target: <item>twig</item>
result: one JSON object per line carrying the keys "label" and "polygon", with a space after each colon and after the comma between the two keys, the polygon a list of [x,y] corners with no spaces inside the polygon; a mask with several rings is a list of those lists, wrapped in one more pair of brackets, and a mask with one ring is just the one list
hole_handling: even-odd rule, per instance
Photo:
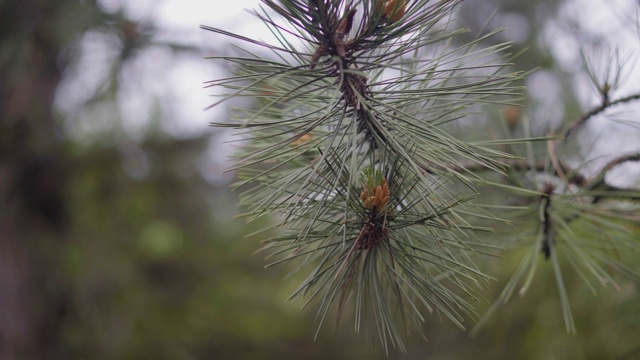
{"label": "twig", "polygon": [[584,186],[589,189],[593,189],[605,183],[604,182],[606,173],[616,166],[626,162],[640,161],[640,153],[633,153],[635,154],[630,154],[616,158],[608,162],[596,175],[585,181]]}
{"label": "twig", "polygon": [[[446,164],[445,166],[434,164],[426,165],[422,165],[422,169],[431,174],[434,174],[434,169],[444,170],[445,169],[461,173],[465,173],[469,172],[474,173],[489,169],[481,164],[474,162],[467,162],[460,165],[454,164]],[[530,170],[540,172],[544,172],[546,169],[546,162],[541,160],[532,164],[526,159],[507,159],[501,161],[507,166],[512,169],[520,171],[525,171]],[[564,173],[569,183],[580,186],[586,181],[586,177],[583,175],[571,169],[570,167],[558,160],[558,166]]]}
{"label": "twig", "polygon": [[603,103],[599,106],[593,109],[586,113],[569,125],[567,129],[564,134],[565,139],[567,139],[574,129],[584,123],[592,117],[602,112],[611,107],[632,101],[636,100],[640,100],[640,94],[636,94],[618,99],[614,101],[608,101],[607,99],[603,99]]}
{"label": "twig", "polygon": [[[640,162],[640,153],[633,153],[616,158],[608,162],[595,176],[588,178],[574,170],[556,158],[556,163],[553,164],[556,171],[561,179],[560,173],[562,173],[568,183],[589,189],[592,189],[603,184],[606,173],[616,166],[626,162]],[[434,169],[444,170],[445,169],[461,173],[470,172],[474,173],[484,170],[489,170],[484,166],[475,162],[467,162],[469,163],[439,165],[431,163],[430,166],[424,165],[421,166],[424,171],[431,174],[435,174]],[[546,171],[546,165],[544,161],[538,161],[532,165],[527,159],[508,159],[503,161],[503,163],[514,170],[525,171],[529,170],[533,171],[542,172]]]}
{"label": "twig", "polygon": [[561,166],[558,158],[556,155],[555,148],[555,144],[553,140],[547,140],[547,146],[551,161],[554,168],[558,176],[563,180],[564,184],[568,186],[569,185],[569,181],[562,166]]}
{"label": "twig", "polygon": [[549,183],[545,183],[542,192],[540,203],[540,221],[542,242],[541,244],[540,251],[545,254],[545,259],[549,259],[551,253],[551,249],[554,245],[554,241],[552,231],[552,222],[549,210],[551,206],[551,197],[554,191],[554,186]]}
{"label": "twig", "polygon": [[[605,179],[606,173],[616,166],[625,162],[634,161],[640,161],[640,153],[635,154],[631,154],[617,158],[612,160],[603,167],[598,174],[587,180],[585,180],[583,185],[582,190],[592,190],[599,187],[602,193],[592,197],[590,203],[595,204],[604,198],[628,198],[627,190],[625,189],[606,184]],[[565,219],[566,224],[572,222],[581,216],[577,214],[574,214]]]}

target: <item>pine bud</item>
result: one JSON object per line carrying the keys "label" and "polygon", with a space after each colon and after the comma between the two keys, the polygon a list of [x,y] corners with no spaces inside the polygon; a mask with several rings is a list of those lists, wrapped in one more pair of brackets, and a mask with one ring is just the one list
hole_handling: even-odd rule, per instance
{"label": "pine bud", "polygon": [[396,22],[401,19],[404,14],[406,6],[406,0],[376,0],[376,4],[375,7],[377,12],[382,12],[382,18],[387,20],[390,25]]}

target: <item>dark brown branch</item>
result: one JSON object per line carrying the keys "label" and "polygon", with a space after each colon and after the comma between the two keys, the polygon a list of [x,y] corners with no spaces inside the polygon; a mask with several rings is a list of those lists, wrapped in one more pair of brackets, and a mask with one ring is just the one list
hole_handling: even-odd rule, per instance
{"label": "dark brown branch", "polygon": [[[616,166],[628,161],[640,161],[640,154],[630,154],[613,160],[606,164],[597,175],[586,181],[583,189],[588,190],[592,190],[598,188],[602,193],[592,197],[590,203],[595,204],[606,198],[629,198],[627,190],[616,187],[606,184],[605,179],[606,173]],[[569,223],[579,218],[581,215],[575,214],[565,219],[565,223]]]}
{"label": "dark brown branch", "polygon": [[541,215],[540,216],[540,223],[542,234],[542,241],[540,251],[545,254],[545,259],[550,258],[551,250],[554,244],[552,230],[552,222],[550,214],[551,200],[552,195],[555,189],[553,185],[549,183],[545,183],[540,198]]}
{"label": "dark brown branch", "polygon": [[[569,183],[588,190],[603,186],[606,173],[618,165],[627,162],[640,162],[640,153],[635,153],[616,158],[607,163],[596,175],[588,179],[583,175],[560,161],[559,166],[566,175]],[[449,164],[445,166],[433,164],[423,165],[422,169],[431,174],[435,174],[435,170],[448,170],[460,173],[474,173],[489,169],[481,164],[474,162],[468,162],[460,164]],[[527,159],[507,159],[502,162],[512,169],[519,171],[530,171],[543,172],[547,169],[547,165],[545,161],[538,161],[532,165]],[[622,190],[615,187],[609,186],[613,190]]]}
{"label": "dark brown branch", "polygon": [[630,154],[614,159],[605,165],[600,172],[599,176],[600,174],[603,178],[605,173],[609,171],[614,167],[623,163],[628,162],[640,161],[640,153],[633,153],[635,154]]}
{"label": "dark brown branch", "polygon": [[[432,174],[434,173],[433,169],[444,170],[445,169],[460,173],[474,173],[490,169],[483,165],[476,162],[468,162],[461,165],[451,164],[444,166],[433,164],[422,166],[425,171]],[[546,169],[546,162],[541,160],[533,164],[529,163],[528,159],[507,159],[501,161],[509,168],[519,171],[530,171],[544,172]],[[560,162],[559,164],[561,168],[567,176],[569,183],[580,186],[586,181],[585,176],[573,170],[567,165]]]}
{"label": "dark brown branch", "polygon": [[618,99],[614,101],[610,101],[605,98],[600,106],[594,108],[586,113],[569,125],[564,135],[565,139],[568,138],[575,128],[581,125],[594,116],[602,112],[611,107],[622,104],[632,101],[636,100],[640,100],[640,94],[636,94]]}
{"label": "dark brown branch", "polygon": [[[634,161],[640,161],[640,152],[635,154],[630,154],[616,158],[610,161],[604,166],[602,168],[598,174],[585,182],[585,187],[590,190],[606,185],[605,181],[605,177],[610,170],[617,166],[627,162]],[[623,189],[619,189],[612,186],[608,185],[609,188],[613,190],[625,190]],[[600,199],[598,199],[593,202],[596,202]],[[603,196],[599,196],[599,198]]]}

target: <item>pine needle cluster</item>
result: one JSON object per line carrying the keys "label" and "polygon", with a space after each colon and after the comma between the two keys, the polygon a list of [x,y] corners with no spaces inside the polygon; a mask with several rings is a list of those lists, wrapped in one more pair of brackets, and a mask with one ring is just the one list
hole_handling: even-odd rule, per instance
{"label": "pine needle cluster", "polygon": [[[291,298],[316,309],[321,326],[331,313],[339,320],[347,316],[354,319],[354,329],[378,338],[386,349],[391,345],[405,350],[405,339],[413,332],[420,333],[424,322],[436,313],[465,329],[465,321],[475,315],[474,301],[490,277],[480,270],[476,260],[495,253],[495,247],[476,235],[492,229],[476,224],[502,220],[486,211],[487,206],[477,203],[477,184],[513,191],[532,200],[533,223],[539,222],[539,239],[550,239],[552,233],[568,231],[573,212],[565,214],[555,186],[502,185],[488,180],[487,174],[505,177],[521,164],[523,174],[537,170],[536,158],[527,163],[503,150],[513,145],[540,140],[535,138],[482,141],[468,141],[452,135],[450,123],[474,120],[473,114],[482,104],[508,104],[518,97],[520,89],[515,83],[524,75],[509,71],[508,43],[488,47],[478,46],[492,33],[480,35],[470,42],[456,46],[456,36],[461,34],[454,17],[459,0],[262,0],[263,7],[254,12],[278,41],[274,45],[209,27],[202,28],[243,42],[236,55],[211,57],[231,66],[232,76],[208,84],[228,90],[212,107],[233,98],[246,97],[255,100],[255,107],[236,111],[236,119],[212,124],[218,127],[234,127],[241,139],[233,170],[239,170],[242,199],[249,222],[267,215],[275,217],[279,234],[265,241],[272,265],[286,263],[305,277]],[[552,257],[559,274],[554,243],[539,241],[533,253]],[[578,211],[580,202],[568,201],[572,194],[561,196]],[[583,252],[579,247],[568,245],[572,251]],[[601,271],[588,265],[583,271]]]}

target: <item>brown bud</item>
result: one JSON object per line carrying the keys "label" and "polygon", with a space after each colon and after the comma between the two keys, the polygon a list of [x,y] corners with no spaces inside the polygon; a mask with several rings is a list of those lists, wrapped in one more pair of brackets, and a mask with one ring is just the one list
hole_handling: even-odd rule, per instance
{"label": "brown bud", "polygon": [[502,116],[506,122],[510,129],[514,129],[520,121],[522,113],[522,108],[517,106],[510,105],[506,105],[502,107],[501,112]]}
{"label": "brown bud", "polygon": [[369,196],[368,190],[366,189],[364,189],[361,194],[360,197],[363,202],[364,203],[365,203]]}
{"label": "brown bud", "polygon": [[391,25],[401,19],[404,14],[406,7],[406,0],[376,0],[376,4],[375,7],[377,12],[382,12],[382,17],[387,20]]}
{"label": "brown bud", "polygon": [[382,188],[379,184],[378,186],[376,186],[374,198],[374,205],[378,208],[383,197],[382,192]]}
{"label": "brown bud", "polygon": [[314,139],[313,135],[309,134],[310,133],[306,133],[302,135],[297,139],[290,144],[290,145],[295,146],[304,144]]}

